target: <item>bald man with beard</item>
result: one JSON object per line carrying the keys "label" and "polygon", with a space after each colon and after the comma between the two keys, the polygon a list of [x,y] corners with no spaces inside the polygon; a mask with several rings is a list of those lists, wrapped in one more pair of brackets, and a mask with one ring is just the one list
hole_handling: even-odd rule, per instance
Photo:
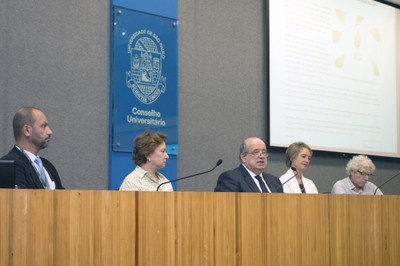
{"label": "bald man with beard", "polygon": [[[53,133],[49,126],[46,115],[40,109],[33,107],[23,107],[18,110],[15,115],[13,121],[13,128],[15,140],[15,146],[4,156],[0,159],[15,161],[15,187],[21,189],[64,189],[61,182],[58,172],[52,163],[46,159],[38,155],[39,151],[47,147]],[[39,160],[42,166],[39,166]]]}

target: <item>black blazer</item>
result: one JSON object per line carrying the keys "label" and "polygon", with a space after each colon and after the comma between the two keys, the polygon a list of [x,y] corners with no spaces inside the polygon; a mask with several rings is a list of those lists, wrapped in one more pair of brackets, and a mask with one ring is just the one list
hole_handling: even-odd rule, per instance
{"label": "black blazer", "polygon": [[[214,191],[219,192],[261,192],[251,176],[241,163],[240,166],[232,170],[223,172],[219,177]],[[271,191],[272,192],[276,192],[283,193],[283,189],[279,178],[263,172],[263,177]]]}
{"label": "black blazer", "polygon": [[[44,189],[37,172],[31,162],[26,155],[15,146],[5,155],[0,159],[13,160],[15,161],[15,185],[20,189]],[[50,177],[55,183],[56,189],[65,189],[62,185],[59,175],[56,169],[51,162],[44,158],[40,157],[42,161],[44,167],[47,171]]]}

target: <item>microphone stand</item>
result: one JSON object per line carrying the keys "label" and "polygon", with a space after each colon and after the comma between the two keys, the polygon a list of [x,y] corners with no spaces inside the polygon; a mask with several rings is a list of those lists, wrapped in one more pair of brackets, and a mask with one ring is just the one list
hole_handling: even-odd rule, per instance
{"label": "microphone stand", "polygon": [[194,174],[184,177],[173,180],[171,180],[164,182],[159,185],[158,186],[156,190],[156,191],[160,190],[158,189],[165,184],[174,182],[185,179],[196,176],[211,172],[212,171],[222,163],[224,161],[221,159],[219,159],[214,167],[210,170]]}
{"label": "microphone stand", "polygon": [[282,187],[297,175],[297,169],[293,166],[292,165],[291,169],[294,173],[295,171],[295,174],[283,183],[278,187],[277,192],[281,187],[284,188]]}
{"label": "microphone stand", "polygon": [[375,190],[373,195],[376,195],[377,190],[390,181],[396,177],[400,175],[400,172],[399,172],[396,174],[388,180],[382,184],[378,186]]}

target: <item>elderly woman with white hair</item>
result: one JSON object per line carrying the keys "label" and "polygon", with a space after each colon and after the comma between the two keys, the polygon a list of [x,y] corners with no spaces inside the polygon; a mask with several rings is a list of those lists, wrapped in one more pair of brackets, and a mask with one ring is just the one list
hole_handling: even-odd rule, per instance
{"label": "elderly woman with white hair", "polygon": [[347,175],[349,175],[345,178],[336,182],[333,187],[331,193],[334,194],[348,194],[377,195],[383,195],[382,190],[378,189],[376,185],[368,181],[373,174],[376,168],[372,161],[368,157],[364,155],[358,155],[350,159],[346,167]]}

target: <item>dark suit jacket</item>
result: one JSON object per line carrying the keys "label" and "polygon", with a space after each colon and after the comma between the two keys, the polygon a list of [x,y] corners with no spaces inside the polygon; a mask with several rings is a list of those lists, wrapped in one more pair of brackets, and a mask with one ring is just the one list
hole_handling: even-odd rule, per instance
{"label": "dark suit jacket", "polygon": [[[219,192],[261,192],[251,176],[241,163],[239,167],[229,171],[223,172],[219,177],[214,191]],[[279,178],[263,172],[262,174],[268,186],[272,192],[278,192],[282,193],[283,189]]]}
{"label": "dark suit jacket", "polygon": [[[1,159],[11,160],[15,160],[15,182],[16,186],[20,189],[24,188],[27,189],[44,189],[44,188],[34,167],[31,162],[25,154],[16,147],[15,146],[5,155]],[[44,158],[40,157],[42,161],[44,167],[47,171],[51,178],[55,183],[56,189],[64,189],[61,182],[59,175],[56,169],[51,162]]]}

